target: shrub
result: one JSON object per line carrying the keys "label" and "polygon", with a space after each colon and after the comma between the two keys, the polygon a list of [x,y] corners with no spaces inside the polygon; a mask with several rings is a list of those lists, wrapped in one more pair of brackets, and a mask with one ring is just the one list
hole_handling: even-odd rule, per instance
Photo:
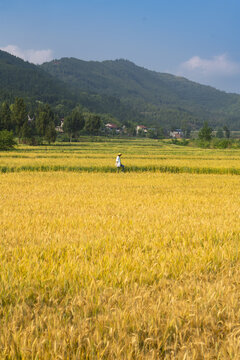
{"label": "shrub", "polygon": [[214,148],[225,149],[229,147],[231,147],[232,143],[231,140],[227,139],[219,139],[215,138],[213,141],[213,146]]}
{"label": "shrub", "polygon": [[198,147],[205,148],[210,148],[211,146],[211,142],[209,141],[197,139],[195,142]]}
{"label": "shrub", "polygon": [[189,143],[189,141],[185,139],[180,140],[176,139],[172,139],[172,144],[183,146],[187,146]]}
{"label": "shrub", "polygon": [[13,133],[9,131],[5,130],[1,131],[0,132],[0,150],[8,150],[13,148],[16,143],[14,140]]}
{"label": "shrub", "polygon": [[198,134],[198,138],[203,141],[210,141],[212,138],[212,128],[209,127],[208,122],[205,121],[202,128],[200,129]]}

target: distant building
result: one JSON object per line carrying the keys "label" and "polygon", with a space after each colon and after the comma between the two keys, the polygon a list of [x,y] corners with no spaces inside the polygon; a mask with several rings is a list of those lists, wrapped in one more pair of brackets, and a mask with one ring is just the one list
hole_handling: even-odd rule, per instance
{"label": "distant building", "polygon": [[62,132],[64,132],[63,129],[64,119],[62,118],[59,126],[56,126],[55,130],[58,132],[64,133]]}
{"label": "distant building", "polygon": [[170,131],[170,134],[169,134],[171,138],[178,139],[183,138],[183,134],[184,135],[182,130],[180,129],[175,129],[174,131]]}
{"label": "distant building", "polygon": [[115,124],[111,123],[107,123],[106,125],[105,123],[105,128],[111,130],[117,130],[118,128],[119,127]]}
{"label": "distant building", "polygon": [[34,120],[34,116],[32,119],[28,113],[28,122],[30,123]]}
{"label": "distant building", "polygon": [[139,132],[140,131],[144,131],[142,132],[146,133],[148,132],[148,128],[146,126],[142,125],[137,125],[136,130],[137,135]]}
{"label": "distant building", "polygon": [[105,123],[105,128],[108,132],[113,133],[117,133],[118,135],[121,131],[121,127],[120,129],[119,126],[115,124],[111,123],[107,123],[106,125]]}

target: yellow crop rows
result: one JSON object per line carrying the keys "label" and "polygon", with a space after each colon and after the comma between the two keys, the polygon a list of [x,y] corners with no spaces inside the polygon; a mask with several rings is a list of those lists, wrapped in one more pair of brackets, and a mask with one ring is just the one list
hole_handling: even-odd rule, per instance
{"label": "yellow crop rows", "polygon": [[[239,359],[240,349],[240,202],[240,177],[231,175],[180,174],[144,172],[111,173],[35,172],[0,173],[0,359],[205,359]],[[224,157],[224,153],[206,153],[187,154],[197,167],[194,157]],[[151,162],[151,151],[148,147],[148,155],[134,153],[132,161],[139,156],[146,157],[144,164]],[[0,161],[8,156],[9,162],[18,160],[15,153],[1,153]],[[168,158],[185,156],[180,151],[173,154],[164,153]],[[45,152],[45,162],[57,160],[50,157],[50,152]],[[37,152],[24,153],[34,159]],[[68,152],[70,162],[78,161]],[[104,162],[104,151],[98,155]],[[237,160],[239,154],[230,154]],[[222,162],[227,162],[227,152]],[[86,151],[85,156],[94,154]],[[61,151],[58,155],[61,162]],[[110,151],[106,156],[110,159]]]}
{"label": "yellow crop rows", "polygon": [[24,146],[20,146],[17,151],[5,153],[0,153],[0,172],[25,171],[37,171],[41,170],[48,171],[64,170],[69,171],[96,171],[103,172],[115,170],[115,161],[116,155],[120,150],[123,154],[123,160],[127,171],[142,171],[149,171],[156,170],[172,172],[190,172],[205,173],[208,171],[215,173],[236,173],[240,174],[240,149],[228,149],[224,150],[214,149],[200,149],[173,145],[155,140],[127,140],[121,141],[113,140],[106,142],[83,142],[79,144],[57,144],[53,146],[38,146],[34,147]]}

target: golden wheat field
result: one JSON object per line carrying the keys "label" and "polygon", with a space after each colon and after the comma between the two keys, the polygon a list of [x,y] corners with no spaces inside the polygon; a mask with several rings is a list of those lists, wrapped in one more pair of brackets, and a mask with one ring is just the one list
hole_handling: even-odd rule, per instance
{"label": "golden wheat field", "polygon": [[213,149],[200,149],[177,146],[155,140],[140,140],[114,140],[106,142],[92,142],[86,141],[79,144],[58,144],[55,146],[41,146],[37,147],[20,146],[17,150],[10,153],[0,153],[0,170],[11,168],[17,170],[23,168],[27,170],[39,170],[39,167],[46,166],[53,170],[57,167],[78,169],[80,170],[92,168],[96,170],[103,168],[113,169],[115,172],[114,164],[116,155],[120,149],[124,156],[124,161],[130,170],[134,167],[138,167],[140,170],[145,168],[160,167],[199,169],[200,173],[202,169],[212,169],[219,173],[223,170],[236,170],[240,171],[240,149],[217,150]]}
{"label": "golden wheat field", "polygon": [[[30,148],[24,146],[13,152],[0,153],[0,167],[7,166],[7,171],[0,175],[0,359],[162,359],[240,359],[240,176],[227,174],[179,173],[153,171],[117,173],[104,172],[103,164],[114,166],[116,152],[123,152],[123,161],[126,166],[146,166],[164,156],[167,165],[174,161],[191,162],[188,166],[198,168],[201,158],[209,168],[213,162],[215,168],[221,169],[221,164],[240,168],[240,151],[187,149],[153,142],[116,143],[89,143],[67,147],[62,146]],[[47,166],[61,162],[78,168],[39,171],[34,165],[39,159]],[[86,166],[100,167],[98,172],[81,171],[81,159],[87,161]],[[28,168],[20,168],[26,159],[30,164]]]}

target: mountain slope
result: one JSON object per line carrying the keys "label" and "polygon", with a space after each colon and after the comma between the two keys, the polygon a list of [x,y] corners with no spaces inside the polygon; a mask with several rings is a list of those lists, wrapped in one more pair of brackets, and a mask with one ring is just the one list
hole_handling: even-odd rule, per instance
{"label": "mountain slope", "polygon": [[121,120],[125,119],[130,114],[131,119],[135,119],[139,114],[133,111],[131,107],[124,104],[117,98],[111,96],[95,94],[91,94],[81,91],[78,89],[73,89],[67,84],[48,73],[38,66],[27,62],[4,51],[0,51],[0,102],[6,100],[13,102],[16,96],[22,97],[29,102],[36,105],[36,100],[46,102],[52,105],[62,104],[60,106],[65,108],[65,114],[72,110],[72,108],[79,104],[88,109],[89,111],[103,113],[109,113],[117,117]]}
{"label": "mountain slope", "polygon": [[169,74],[159,73],[142,68],[126,60],[106,61],[100,62],[92,61],[88,62],[72,58],[64,58],[43,64],[41,68],[70,86],[75,89],[118,97],[125,103],[135,107],[143,113],[148,121],[159,122],[164,121],[164,118],[174,116],[178,122],[177,118],[184,118],[193,119],[197,121],[209,120],[214,125],[219,125],[230,121],[234,127],[240,127],[240,96],[236,94],[228,94],[208,86],[201,85],[190,81],[184,78],[174,76]]}
{"label": "mountain slope", "polygon": [[65,58],[47,63],[40,66],[33,65],[5,52],[0,51],[0,102],[4,100],[13,101],[16,96],[24,97],[32,107],[36,106],[36,100],[47,102],[61,110],[63,116],[68,114],[78,103],[92,112],[111,114],[120,121],[133,121],[147,125],[158,125],[166,128],[175,127],[180,127],[187,124],[194,128],[199,128],[205,119],[215,128],[227,124],[232,130],[240,128],[240,96],[236,94],[228,94],[210,87],[201,85],[172,75],[159,73],[142,68],[129,61],[123,60],[96,62],[92,61],[88,62],[72,58]]}
{"label": "mountain slope", "polygon": [[67,86],[62,82],[53,77],[48,73],[33,64],[24,61],[4,51],[0,51],[0,94],[11,94],[11,96],[19,96],[36,98],[43,101],[47,101],[51,102],[57,99],[63,99],[71,96],[67,90]]}

